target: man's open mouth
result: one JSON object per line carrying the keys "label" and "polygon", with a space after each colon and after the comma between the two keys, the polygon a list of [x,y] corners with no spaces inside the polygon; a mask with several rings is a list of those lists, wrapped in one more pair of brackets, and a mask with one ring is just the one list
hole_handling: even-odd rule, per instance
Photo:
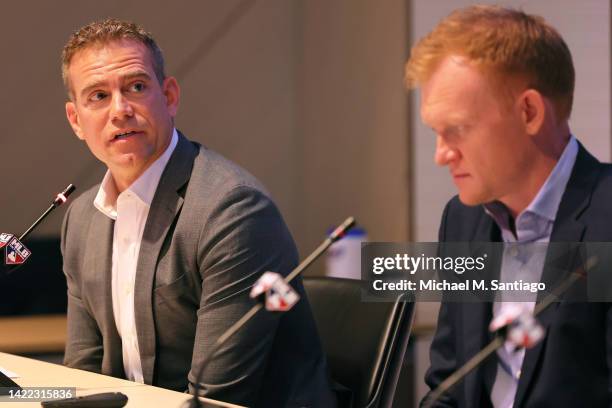
{"label": "man's open mouth", "polygon": [[122,140],[127,138],[134,134],[138,133],[134,131],[128,131],[128,132],[117,134],[113,139],[114,141],[118,140]]}

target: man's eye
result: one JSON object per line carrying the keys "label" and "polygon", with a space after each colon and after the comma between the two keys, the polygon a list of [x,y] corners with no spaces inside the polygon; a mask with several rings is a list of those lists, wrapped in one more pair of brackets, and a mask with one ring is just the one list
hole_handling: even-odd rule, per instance
{"label": "man's eye", "polygon": [[100,101],[106,97],[106,94],[103,92],[96,92],[92,94],[89,99],[92,101],[97,102],[95,101]]}
{"label": "man's eye", "polygon": [[467,129],[466,126],[461,125],[459,126],[452,126],[445,129],[444,134],[448,139],[452,139],[455,140],[460,138],[465,135]]}
{"label": "man's eye", "polygon": [[145,88],[145,84],[141,82],[136,82],[131,85],[130,86],[130,90],[134,92],[142,92]]}

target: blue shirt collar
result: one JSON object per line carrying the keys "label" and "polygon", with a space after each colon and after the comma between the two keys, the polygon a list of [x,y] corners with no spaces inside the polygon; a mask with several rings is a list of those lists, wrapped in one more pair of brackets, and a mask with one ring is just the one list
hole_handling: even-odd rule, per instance
{"label": "blue shirt collar", "polygon": [[[578,143],[572,134],[560,158],[545,182],[529,205],[516,217],[515,226],[519,242],[522,236],[528,236],[533,239],[550,238],[551,226],[555,219],[564,192],[574,166],[578,151]],[[508,234],[515,235],[511,226],[512,220],[508,210],[502,203],[495,201],[484,205],[485,212],[491,216],[500,228],[505,242]]]}

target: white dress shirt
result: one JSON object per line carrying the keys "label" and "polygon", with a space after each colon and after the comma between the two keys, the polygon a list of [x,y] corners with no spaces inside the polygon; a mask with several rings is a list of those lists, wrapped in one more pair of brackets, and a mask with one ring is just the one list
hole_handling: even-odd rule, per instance
{"label": "white dress shirt", "polygon": [[138,258],[141,242],[150,207],[162,174],[178,141],[178,134],[174,128],[170,144],[161,156],[135,181],[124,191],[118,195],[110,170],[106,172],[94,202],[96,208],[115,221],[114,226],[112,253],[112,301],[114,317],[118,332],[122,340],[122,350],[124,369],[127,379],[138,382],[143,383],[143,377],[134,311],[134,289]]}

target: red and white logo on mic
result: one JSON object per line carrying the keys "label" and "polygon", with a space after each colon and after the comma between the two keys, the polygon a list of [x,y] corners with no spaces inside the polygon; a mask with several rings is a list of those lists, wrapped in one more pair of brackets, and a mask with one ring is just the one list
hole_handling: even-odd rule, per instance
{"label": "red and white logo on mic", "polygon": [[288,311],[296,304],[300,297],[290,284],[286,283],[280,274],[272,272],[265,272],[255,284],[250,293],[250,298],[256,298],[264,293],[265,293],[265,306],[268,311]]}
{"label": "red and white logo on mic", "polygon": [[543,328],[533,315],[531,311],[524,304],[512,303],[508,303],[501,313],[492,320],[489,326],[489,330],[493,332],[506,327],[506,341],[508,341],[518,348],[531,348],[543,339],[545,333]]}
{"label": "red and white logo on mic", "polygon": [[[13,265],[22,264],[28,259],[32,252],[23,244],[17,238],[13,237],[6,245],[5,250],[5,264],[9,265]],[[0,236],[0,241],[2,238]]]}
{"label": "red and white logo on mic", "polygon": [[4,233],[0,233],[0,249],[5,247],[11,240],[14,236],[12,234]]}

